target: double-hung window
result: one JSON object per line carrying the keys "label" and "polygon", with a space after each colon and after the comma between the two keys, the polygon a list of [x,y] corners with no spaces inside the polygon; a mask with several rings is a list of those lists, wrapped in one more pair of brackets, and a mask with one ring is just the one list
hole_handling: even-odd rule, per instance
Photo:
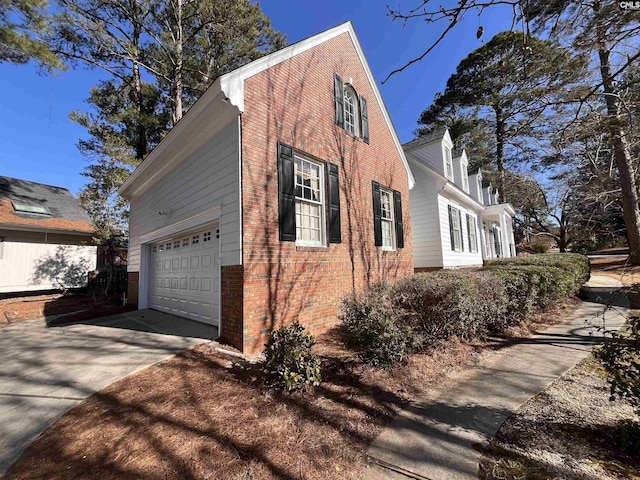
{"label": "double-hung window", "polygon": [[463,162],[461,162],[461,174],[463,190],[467,193],[469,193],[468,167],[467,164]]}
{"label": "double-hung window", "polygon": [[324,174],[322,165],[300,157],[296,155],[294,159],[295,187],[295,209],[296,231],[296,242],[303,245],[320,246],[324,245],[325,234],[324,229]]}
{"label": "double-hung window", "polygon": [[476,228],[477,224],[476,223],[476,219],[474,216],[467,214],[466,217],[467,223],[467,227],[469,246],[469,251],[473,253],[477,253],[478,252]]}
{"label": "double-hung window", "polygon": [[382,244],[383,249],[392,250],[395,248],[394,216],[393,199],[393,193],[387,190],[381,189],[380,193],[381,207]]}
{"label": "double-hung window", "polygon": [[452,181],[454,180],[453,168],[452,153],[451,149],[445,146],[444,148],[445,156],[445,174],[448,179]]}
{"label": "double-hung window", "polygon": [[339,167],[335,164],[310,158],[310,156],[294,150],[291,146],[279,142],[278,147],[278,217],[280,241],[293,242],[301,246],[322,247],[332,243],[341,243],[340,187],[339,182]]}
{"label": "double-hung window", "polygon": [[378,182],[372,180],[374,232],[375,246],[380,246],[384,250],[395,250],[400,248],[404,248],[404,230],[402,218],[402,209],[401,192],[382,187]]}
{"label": "double-hung window", "polygon": [[462,230],[461,214],[460,210],[450,205],[448,206],[449,220],[450,233],[451,241],[451,249],[454,251],[463,251],[464,249]]}

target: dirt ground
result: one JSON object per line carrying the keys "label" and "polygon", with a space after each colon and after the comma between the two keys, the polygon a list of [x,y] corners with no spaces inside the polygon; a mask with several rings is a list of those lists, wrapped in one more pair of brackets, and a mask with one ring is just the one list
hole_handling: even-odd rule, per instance
{"label": "dirt ground", "polygon": [[[609,401],[609,390],[604,371],[593,357],[589,357],[538,395],[525,404],[504,423],[496,436],[491,442],[481,462],[481,478],[488,480],[544,479],[593,480],[640,479],[640,459],[636,443],[640,441],[640,423],[636,424],[634,435],[630,422],[640,422],[640,417],[626,401]],[[633,440],[634,436],[636,445],[625,444],[624,439]]]}
{"label": "dirt ground", "polygon": [[592,273],[595,274],[609,276],[620,280],[626,287],[636,283],[640,283],[640,266],[630,266],[627,262],[627,258],[617,257],[606,257],[602,258],[591,258],[590,261]]}
{"label": "dirt ground", "polygon": [[[482,351],[501,341],[468,343],[454,340],[428,354],[412,356],[408,363],[388,371],[371,369],[342,347],[337,330],[318,338],[316,349],[322,359],[323,381],[322,385],[305,394],[278,394],[263,387],[260,365],[239,362],[216,351],[216,343],[208,343],[121,380],[72,409],[43,433],[12,466],[2,479],[186,479],[367,479],[369,470],[365,449],[396,413],[398,405],[422,395],[437,385],[440,389],[459,372],[477,362]],[[537,318],[540,322],[554,323],[574,307],[571,302]]]}

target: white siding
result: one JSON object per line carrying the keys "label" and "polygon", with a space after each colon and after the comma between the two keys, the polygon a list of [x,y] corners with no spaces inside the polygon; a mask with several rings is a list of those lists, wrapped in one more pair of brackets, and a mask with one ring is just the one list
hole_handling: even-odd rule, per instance
{"label": "white siding", "polygon": [[406,152],[407,158],[416,161],[418,161],[434,170],[441,175],[445,176],[444,165],[444,147],[442,141],[436,141],[434,142]]}
{"label": "white siding", "polygon": [[[479,238],[480,234],[479,227],[480,221],[475,213],[471,210],[466,208],[460,204],[447,198],[443,194],[438,194],[437,206],[438,205],[441,236],[441,241],[443,252],[442,268],[453,268],[463,266],[482,265],[482,256]],[[451,205],[460,211],[461,215],[461,228],[463,241],[464,251],[453,251],[451,247],[451,239],[449,225],[448,206]],[[477,252],[473,253],[469,251],[469,238],[467,228],[466,215],[468,214],[476,218],[476,226]]]}
{"label": "white siding", "polygon": [[87,273],[96,269],[96,246],[71,245],[28,242],[16,242],[8,240],[0,243],[0,293],[42,290],[85,286],[87,282]]}
{"label": "white siding", "polygon": [[[141,243],[140,237],[165,227],[184,221],[216,206],[220,206],[220,217],[219,221],[221,265],[241,264],[240,204],[239,141],[239,119],[235,118],[214,137],[148,190],[131,200],[129,271],[140,271]],[[165,212],[165,216],[158,213]]]}
{"label": "white siding", "polygon": [[438,222],[437,193],[437,183],[434,177],[425,172],[419,167],[412,168],[416,182],[414,187],[410,192],[411,227],[414,262],[415,268],[442,267],[442,247],[440,239],[440,226]]}

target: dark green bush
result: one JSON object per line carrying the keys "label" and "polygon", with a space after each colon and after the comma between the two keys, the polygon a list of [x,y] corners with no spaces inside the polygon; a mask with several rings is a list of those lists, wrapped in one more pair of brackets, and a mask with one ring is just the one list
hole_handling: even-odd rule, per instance
{"label": "dark green bush", "polygon": [[413,350],[413,339],[411,330],[405,326],[401,326],[396,323],[396,316],[389,296],[390,288],[382,284],[377,284],[367,292],[352,294],[343,299],[341,317],[343,325],[345,341],[348,347],[356,349],[364,361],[374,366],[388,368],[395,364],[403,361]]}
{"label": "dark green bush", "polygon": [[413,331],[416,347],[423,347],[453,336],[469,339],[480,337],[486,334],[490,325],[496,317],[501,317],[505,311],[505,294],[503,282],[494,275],[482,271],[443,270],[441,271],[418,274],[400,281],[392,289],[393,304],[397,309],[397,321]]}
{"label": "dark green bush", "polygon": [[305,388],[309,385],[318,386],[321,381],[321,371],[319,358],[310,351],[315,343],[314,336],[305,333],[305,328],[296,321],[288,326],[283,326],[271,332],[264,354],[266,358],[265,368],[267,375],[267,382],[270,386],[290,392]]}
{"label": "dark green bush", "polygon": [[538,298],[540,287],[540,276],[524,270],[507,266],[497,266],[491,269],[491,273],[495,274],[503,280],[504,284],[506,301],[505,306],[505,312],[503,316],[496,319],[490,327],[492,331],[500,331],[510,326],[516,325],[526,319],[534,312],[538,302]]}
{"label": "dark green bush", "polygon": [[577,292],[583,284],[589,280],[590,274],[590,267],[588,258],[586,256],[574,253],[557,253],[551,254],[525,255],[507,259],[499,259],[490,261],[486,263],[486,268],[492,268],[496,266],[515,265],[520,265],[543,266],[559,268],[565,271],[572,273],[574,280],[573,291]]}

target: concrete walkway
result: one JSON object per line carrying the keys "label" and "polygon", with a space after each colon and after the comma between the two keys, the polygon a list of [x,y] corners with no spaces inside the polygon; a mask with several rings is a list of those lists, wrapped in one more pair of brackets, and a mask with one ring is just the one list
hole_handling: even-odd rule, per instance
{"label": "concrete walkway", "polygon": [[[590,325],[602,325],[603,305],[584,301],[561,325],[556,325],[499,352],[487,355],[480,365],[465,372],[457,379],[455,384],[429,398],[408,405],[371,445],[369,453],[376,464],[369,477],[374,480],[407,478],[438,480],[478,478],[479,446],[495,434],[506,418],[521,405],[575,365],[589,354],[593,345],[602,340]],[[605,314],[606,329],[619,328],[626,321],[627,309],[616,307]],[[604,277],[595,277],[585,288],[597,288],[601,296],[606,288],[610,293],[618,285]]]}
{"label": "concrete walkway", "polygon": [[217,335],[217,328],[150,310],[142,310],[93,320],[89,322],[62,327],[46,327],[44,319],[21,322],[0,329],[0,477],[28,444],[56,419],[85,398],[123,377],[182,351]]}

